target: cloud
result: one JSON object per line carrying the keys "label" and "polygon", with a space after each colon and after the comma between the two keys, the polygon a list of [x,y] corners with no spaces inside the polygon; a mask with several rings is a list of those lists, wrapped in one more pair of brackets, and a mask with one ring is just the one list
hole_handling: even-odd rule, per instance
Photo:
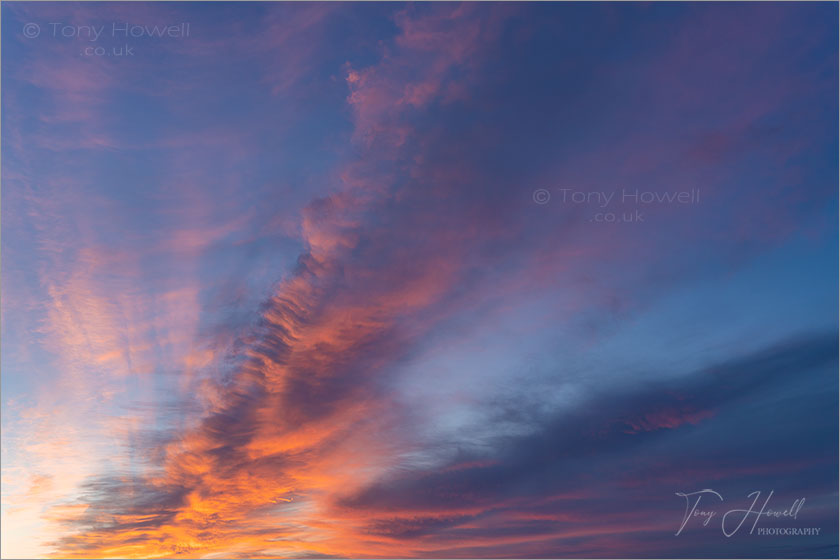
{"label": "cloud", "polygon": [[[677,289],[750,264],[750,259],[796,237],[793,229],[768,237],[765,226],[731,237],[763,185],[749,181],[734,197],[688,213],[660,207],[651,225],[622,229],[589,227],[584,209],[533,204],[533,186],[580,180],[583,191],[650,181],[658,192],[702,180],[686,169],[721,174],[710,190],[721,197],[764,149],[797,157],[808,145],[805,129],[794,129],[803,145],[779,145],[759,122],[819,93],[780,87],[742,114],[762,80],[725,81],[787,46],[768,36],[744,51],[737,30],[749,22],[750,12],[723,26],[736,63],[719,50],[701,69],[720,111],[709,120],[685,116],[703,99],[667,77],[683,66],[663,47],[682,45],[691,61],[716,39],[714,10],[694,24],[690,13],[673,15],[677,33],[655,34],[637,50],[601,39],[623,29],[630,45],[650,28],[616,28],[600,8],[520,7],[440,4],[356,11],[330,6],[245,6],[232,21],[226,4],[196,22],[196,41],[153,45],[137,64],[62,62],[73,53],[57,43],[31,53],[39,76],[15,75],[12,118],[12,208],[32,219],[13,241],[14,287],[29,286],[25,309],[38,318],[33,354],[55,356],[55,360],[13,363],[16,372],[38,371],[38,402],[15,405],[14,490],[3,495],[23,504],[55,557],[596,556],[722,554],[743,549],[699,545],[702,534],[662,544],[679,518],[674,493],[707,481],[734,495],[753,484],[822,499],[836,492],[836,456],[824,448],[838,436],[826,418],[835,418],[836,333],[808,335],[754,351],[734,343],[714,351],[688,343],[669,349],[680,367],[635,375],[650,350],[636,323]],[[799,208],[768,200],[758,204],[768,221],[805,222],[825,200],[820,191]],[[137,22],[199,14],[179,6],[137,12]],[[773,74],[787,82],[800,75],[795,56]],[[565,8],[598,25],[583,36]],[[785,17],[762,19],[762,29],[785,30]],[[356,18],[361,28],[344,36],[334,25]],[[608,348],[613,333],[630,331],[620,351]],[[576,371],[572,365],[588,352],[603,356]],[[54,151],[59,163],[40,165],[39,156]],[[804,553],[825,550],[834,534]],[[704,298],[713,316],[722,304]],[[683,334],[675,320],[667,335]],[[490,343],[475,335],[492,330]]]}
{"label": "cloud", "polygon": [[[648,530],[669,531],[676,510],[669,487],[736,487],[749,479],[750,489],[764,481],[778,485],[782,477],[804,471],[824,473],[831,470],[833,452],[823,446],[837,430],[827,422],[812,423],[814,409],[826,420],[833,414],[831,399],[837,356],[836,332],[794,339],[684,376],[670,382],[617,390],[599,388],[573,410],[563,410],[541,419],[526,436],[499,436],[493,447],[463,454],[454,462],[425,469],[399,471],[336,501],[336,513],[360,521],[360,531],[386,534],[397,542],[408,541],[418,556],[469,556],[495,543],[497,554],[513,553],[518,548],[504,549],[506,537],[512,534],[545,540],[544,547],[530,553],[538,557],[574,555],[580,551],[573,542],[553,540],[567,533],[594,546],[587,554],[608,555],[616,552],[586,539],[615,534],[633,527],[629,519],[652,520]],[[791,455],[778,453],[778,437],[810,425],[810,437],[799,442]],[[743,437],[763,430],[776,407],[784,410],[788,426],[772,437]],[[668,549],[633,548],[633,555],[688,556],[694,543],[676,542]],[[833,495],[832,484],[798,485],[812,494]],[[776,396],[790,391],[797,386],[800,392],[785,405],[775,404]],[[831,526],[832,514],[826,511],[822,526]],[[440,542],[451,542],[451,548],[440,548]]]}

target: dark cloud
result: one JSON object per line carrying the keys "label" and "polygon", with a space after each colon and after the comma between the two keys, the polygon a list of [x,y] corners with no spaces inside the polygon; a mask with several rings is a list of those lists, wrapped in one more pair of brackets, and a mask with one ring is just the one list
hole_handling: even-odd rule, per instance
{"label": "dark cloud", "polygon": [[[371,532],[390,527],[389,536],[411,540],[420,535],[434,534],[434,539],[467,543],[479,536],[495,538],[508,533],[546,537],[571,528],[618,528],[632,520],[647,520],[665,532],[679,519],[681,507],[673,492],[712,487],[744,496],[757,488],[807,492],[812,498],[836,494],[837,412],[836,393],[837,333],[803,336],[672,380],[614,392],[604,389],[571,411],[562,411],[534,426],[532,434],[522,437],[500,436],[494,448],[479,454],[462,453],[457,462],[427,470],[404,471],[336,502],[340,509],[372,516]],[[584,551],[565,541],[539,550],[539,556],[566,555]],[[696,541],[675,540],[667,555],[690,556]],[[828,509],[818,520],[830,542],[837,516]],[[809,473],[800,486],[779,485],[785,478]],[[536,518],[532,521],[515,523],[508,516],[515,513]],[[467,557],[477,549],[444,549]],[[417,512],[437,512],[436,517],[419,517]],[[644,548],[634,548],[633,555],[646,555]],[[497,528],[492,521],[497,515],[502,520]],[[468,522],[472,529],[458,528]]]}

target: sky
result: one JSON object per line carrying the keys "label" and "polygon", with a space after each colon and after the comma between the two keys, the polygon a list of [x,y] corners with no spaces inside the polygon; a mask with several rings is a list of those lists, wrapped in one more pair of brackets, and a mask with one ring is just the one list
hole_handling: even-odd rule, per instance
{"label": "sky", "polygon": [[470,558],[818,558],[838,555],[838,5],[834,3],[151,3],[2,2],[2,557],[6,558]]}

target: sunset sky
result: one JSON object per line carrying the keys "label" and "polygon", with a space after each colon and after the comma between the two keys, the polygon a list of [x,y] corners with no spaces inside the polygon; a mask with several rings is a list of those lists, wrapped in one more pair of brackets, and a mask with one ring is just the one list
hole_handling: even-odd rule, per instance
{"label": "sunset sky", "polygon": [[[2,2],[2,557],[11,558],[633,557],[838,557],[838,3],[145,3]],[[740,530],[730,510],[749,509],[756,491],[771,510],[787,510],[804,497],[796,517],[751,516]],[[701,510],[717,512],[709,524],[691,516],[681,530],[690,493],[706,489]],[[759,534],[759,528],[820,528],[819,534]]]}

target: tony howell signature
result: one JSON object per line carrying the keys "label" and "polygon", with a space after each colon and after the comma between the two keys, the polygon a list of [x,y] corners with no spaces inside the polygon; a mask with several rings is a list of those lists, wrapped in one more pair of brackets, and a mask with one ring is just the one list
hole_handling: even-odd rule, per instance
{"label": "tony howell signature", "polygon": [[[805,497],[797,499],[786,509],[773,509],[768,506],[775,492],[771,490],[764,500],[760,503],[762,491],[753,491],[746,497],[753,499],[746,508],[735,508],[722,512],[710,508],[711,504],[721,503],[725,500],[722,495],[712,489],[705,489],[694,492],[688,493],[677,492],[676,495],[685,499],[686,505],[684,517],[680,526],[675,535],[679,535],[691,519],[699,517],[704,527],[709,525],[712,520],[719,515],[721,529],[725,537],[729,538],[736,534],[748,520],[753,519],[749,534],[753,534],[762,519],[767,520],[771,518],[780,519],[796,519],[805,502]],[[819,534],[819,528],[813,528],[808,534]],[[772,534],[766,530],[759,529],[759,534]],[[705,501],[701,508],[701,500]]]}

